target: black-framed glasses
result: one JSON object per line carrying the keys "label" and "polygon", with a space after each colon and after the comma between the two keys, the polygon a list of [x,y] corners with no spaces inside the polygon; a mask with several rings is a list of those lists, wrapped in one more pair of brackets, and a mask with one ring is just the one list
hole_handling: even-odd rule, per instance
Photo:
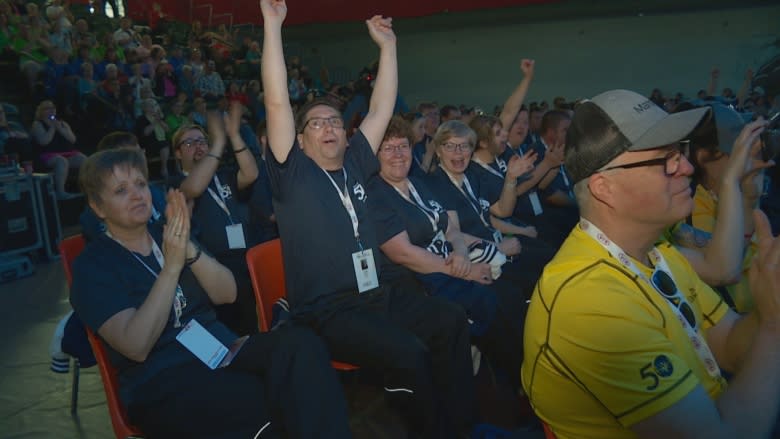
{"label": "black-framed glasses", "polygon": [[189,149],[195,146],[208,146],[208,139],[204,137],[198,137],[200,138],[189,139],[185,139],[179,142],[179,146],[185,147]]}
{"label": "black-framed glasses", "polygon": [[664,271],[660,270],[656,270],[651,277],[651,283],[658,292],[674,306],[677,308],[692,328],[696,329],[696,320],[694,312],[692,308],[678,288],[672,278]]}
{"label": "black-framed glasses", "polygon": [[664,171],[666,176],[671,176],[677,173],[679,170],[683,157],[687,158],[690,142],[688,141],[680,141],[674,148],[674,149],[662,157],[625,164],[612,166],[596,171],[597,172],[603,172],[616,169],[626,169],[651,166],[664,166]]}
{"label": "black-framed glasses", "polygon": [[392,154],[399,152],[406,152],[410,150],[411,146],[407,143],[403,143],[395,145],[391,144],[383,144],[379,147],[381,153]]}
{"label": "black-framed glasses", "polygon": [[463,152],[467,152],[471,151],[473,147],[468,143],[460,143],[458,144],[450,142],[446,142],[441,145],[442,149],[448,152],[452,152],[456,151]]}
{"label": "black-framed glasses", "polygon": [[309,126],[316,130],[320,130],[324,128],[326,124],[335,129],[339,129],[344,127],[344,122],[341,117],[333,116],[334,117],[325,118],[315,117],[307,120],[301,128],[301,133],[308,126]]}

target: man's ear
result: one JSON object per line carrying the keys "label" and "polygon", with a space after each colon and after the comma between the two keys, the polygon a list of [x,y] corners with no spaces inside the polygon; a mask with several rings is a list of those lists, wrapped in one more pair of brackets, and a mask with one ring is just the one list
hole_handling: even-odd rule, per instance
{"label": "man's ear", "polygon": [[303,149],[303,133],[299,133],[298,135],[297,133],[297,140],[300,148]]}
{"label": "man's ear", "polygon": [[592,197],[596,200],[605,204],[611,207],[613,204],[615,186],[613,181],[606,176],[600,173],[597,173],[588,177],[587,185]]}

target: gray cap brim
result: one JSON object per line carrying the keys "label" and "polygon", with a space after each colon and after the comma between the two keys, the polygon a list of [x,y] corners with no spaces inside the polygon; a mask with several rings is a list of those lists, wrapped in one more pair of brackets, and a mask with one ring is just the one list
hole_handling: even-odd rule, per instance
{"label": "gray cap brim", "polygon": [[657,148],[677,142],[683,139],[691,133],[701,121],[706,114],[710,111],[709,107],[702,107],[678,113],[670,114],[659,121],[651,128],[643,134],[629,147],[628,151],[639,151]]}

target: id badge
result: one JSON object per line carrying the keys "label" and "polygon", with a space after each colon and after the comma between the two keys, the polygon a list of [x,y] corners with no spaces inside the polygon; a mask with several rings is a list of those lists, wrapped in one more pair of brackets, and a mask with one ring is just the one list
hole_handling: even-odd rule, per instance
{"label": "id badge", "polygon": [[535,216],[537,216],[543,213],[543,210],[541,202],[538,194],[537,191],[534,191],[529,194],[529,198],[531,202],[534,215]]}
{"label": "id badge", "polygon": [[226,226],[226,232],[228,241],[228,245],[230,249],[241,249],[246,248],[246,244],[243,230],[243,226],[241,223]]}
{"label": "id badge", "polygon": [[199,323],[193,319],[180,331],[176,338],[179,342],[212,370],[219,366],[229,351],[220,341],[210,333]]}
{"label": "id badge", "polygon": [[367,250],[356,252],[352,254],[352,257],[355,271],[359,294],[375,288],[379,286],[376,268],[372,249],[367,249]]}

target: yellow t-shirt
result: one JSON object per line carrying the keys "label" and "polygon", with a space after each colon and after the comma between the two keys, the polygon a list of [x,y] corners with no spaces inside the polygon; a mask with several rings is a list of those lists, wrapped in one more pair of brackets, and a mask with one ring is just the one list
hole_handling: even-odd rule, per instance
{"label": "yellow t-shirt", "polygon": [[[744,254],[742,265],[742,275],[739,282],[735,284],[727,286],[726,288],[734,303],[736,310],[741,313],[746,313],[751,311],[754,306],[752,295],[750,292],[748,278],[748,272],[757,251],[757,245],[755,241],[751,241]],[[717,199],[706,189],[702,185],[698,185],[694,197],[694,207],[691,218],[693,227],[709,233],[713,232],[715,225],[717,215],[718,203]]]}
{"label": "yellow t-shirt", "polygon": [[[635,437],[630,426],[673,405],[701,383],[713,400],[726,388],[726,380],[712,378],[707,372],[680,322],[664,297],[650,285],[623,266],[577,225],[555,257],[546,267],[532,297],[525,323],[522,383],[536,414],[549,424],[558,438],[595,438],[602,439]],[[715,325],[728,311],[728,307],[714,291],[700,280],[683,256],[667,242],[658,247],[672,272],[675,282],[693,308],[700,333]],[[635,261],[649,278],[653,270]]]}

